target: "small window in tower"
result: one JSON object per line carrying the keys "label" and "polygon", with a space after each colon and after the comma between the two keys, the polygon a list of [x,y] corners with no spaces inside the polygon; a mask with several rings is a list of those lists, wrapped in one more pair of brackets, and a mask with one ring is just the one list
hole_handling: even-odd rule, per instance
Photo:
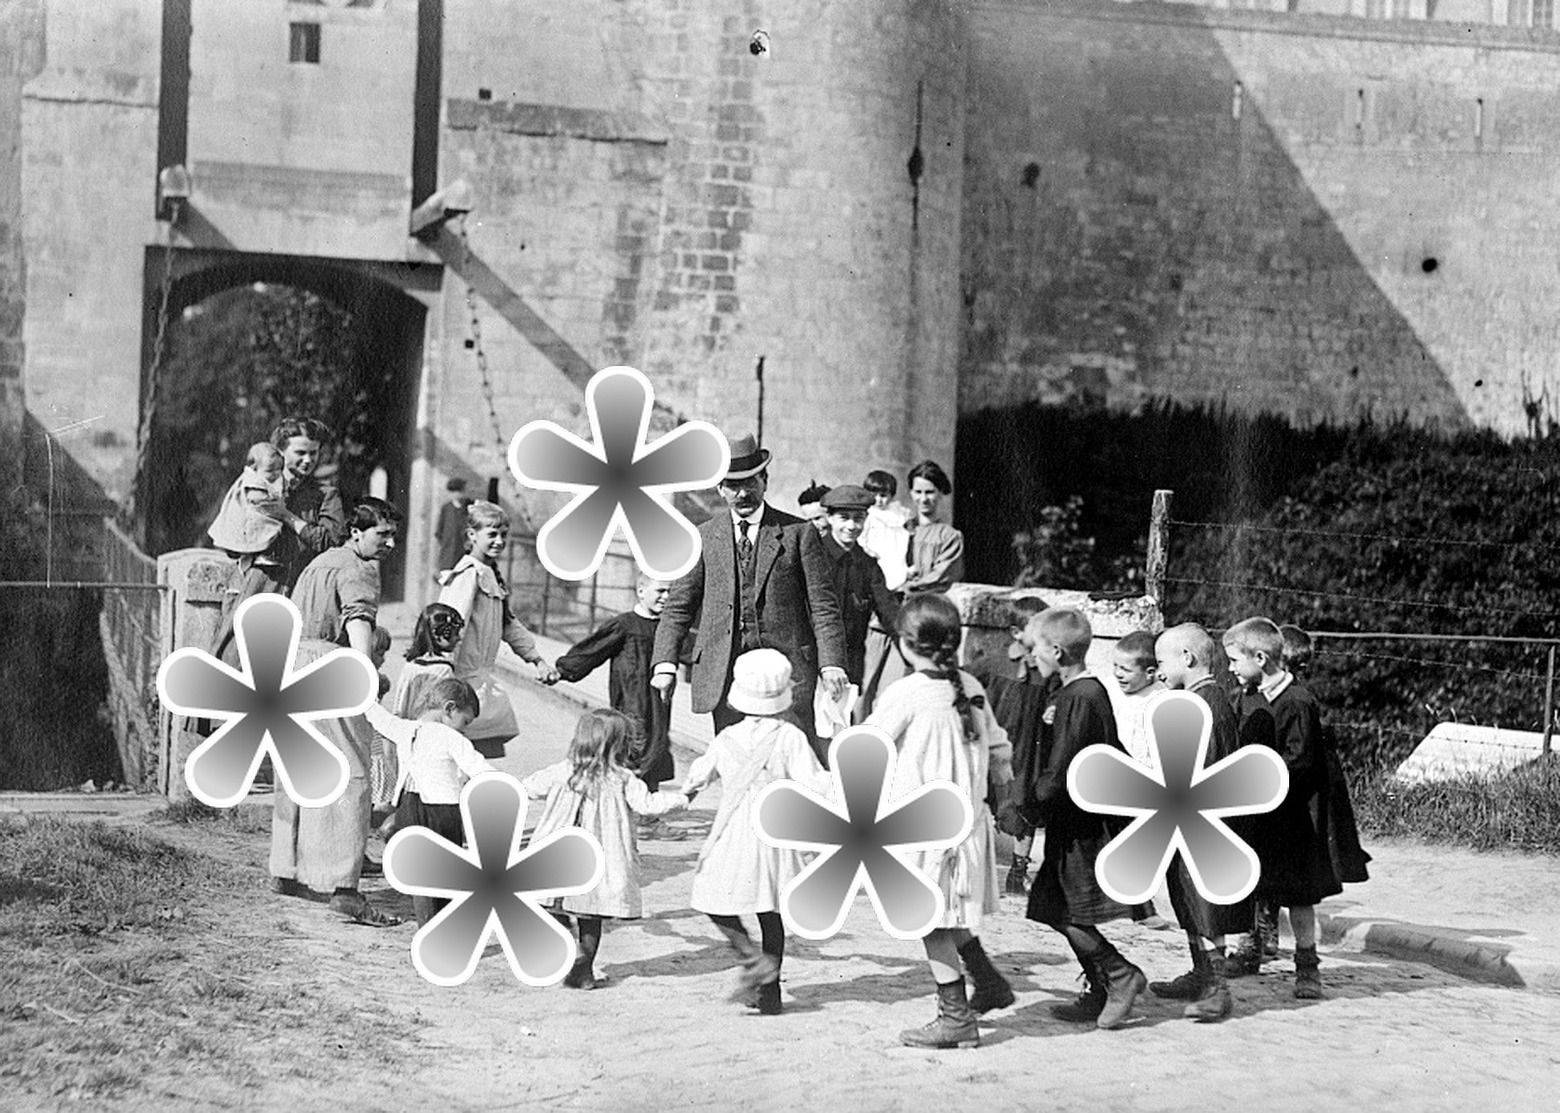
{"label": "small window in tower", "polygon": [[320,59],[321,24],[309,22],[295,22],[290,24],[289,62],[294,63],[318,64]]}
{"label": "small window in tower", "polygon": [[1538,28],[1552,28],[1554,24],[1554,0],[1533,0],[1531,7],[1532,17],[1532,26]]}

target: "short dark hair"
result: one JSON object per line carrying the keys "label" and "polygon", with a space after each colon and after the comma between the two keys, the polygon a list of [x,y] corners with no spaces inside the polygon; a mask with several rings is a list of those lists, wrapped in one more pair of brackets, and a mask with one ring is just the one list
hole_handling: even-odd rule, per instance
{"label": "short dark hair", "polygon": [[403,519],[402,511],[385,500],[366,495],[357,501],[348,517],[347,526],[349,530],[365,531],[381,525],[399,525]]}
{"label": "short dark hair", "polygon": [[875,495],[886,495],[892,498],[897,492],[897,481],[891,473],[883,470],[872,470],[867,475],[862,485],[867,490]]}
{"label": "short dark hair", "polygon": [[950,495],[952,491],[951,481],[943,469],[935,462],[929,459],[923,461],[910,470],[907,481],[912,484],[918,478],[927,480],[944,496]]}
{"label": "short dark hair", "polygon": [[1139,668],[1154,669],[1157,660],[1155,654],[1156,639],[1154,634],[1140,630],[1131,632],[1119,639],[1115,646],[1115,650],[1127,655]]}
{"label": "short dark hair", "polygon": [[811,480],[809,486],[802,491],[798,498],[798,505],[804,506],[820,502],[823,497],[828,494],[831,488],[825,485],[818,484],[816,480]]}

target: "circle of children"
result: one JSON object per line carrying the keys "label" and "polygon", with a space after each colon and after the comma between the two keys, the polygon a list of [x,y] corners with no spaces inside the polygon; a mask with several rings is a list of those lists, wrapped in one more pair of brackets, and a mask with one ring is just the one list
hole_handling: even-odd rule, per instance
{"label": "circle of children", "polygon": [[[962,535],[939,517],[952,488],[944,469],[927,460],[908,473],[912,511],[895,502],[896,478],[874,470],[861,486],[809,487],[797,518],[766,502],[768,451],[739,437],[719,492],[732,512],[703,524],[701,561],[679,582],[638,581],[637,601],[549,665],[513,611],[499,565],[511,522],[494,502],[464,500],[458,479],[438,532],[447,552],[439,599],[421,613],[398,680],[364,716],[319,723],[350,761],[349,791],[330,808],[301,808],[277,793],[269,868],[277,894],[329,893],[332,910],[370,926],[399,923],[358,892],[371,828],[422,825],[461,845],[460,788],[523,731],[494,671],[501,643],[532,665],[541,684],[577,679],[609,662],[611,707],[582,714],[565,760],[524,780],[528,794],[545,800],[533,840],[571,823],[594,833],[604,851],[603,882],[591,893],[557,900],[552,913],[578,935],[578,960],[563,984],[590,990],[604,921],[643,915],[637,838],[677,836],[657,820],[719,779],[723,798],[695,868],[690,905],[708,916],[741,961],[736,1000],[766,1016],[781,1013],[782,892],[808,859],[759,840],[752,815],[761,788],[789,778],[828,796],[827,736],[849,721],[879,726],[897,745],[895,798],[930,780],[949,780],[969,795],[975,822],[963,844],[911,858],[944,893],[945,916],[923,941],[937,997],[936,1019],[899,1036],[910,1047],[976,1047],[978,1015],[1014,1004],[1013,989],[985,952],[978,931],[1006,893],[1027,896],[1027,917],[1062,934],[1082,969],[1083,992],[1051,1010],[1060,1020],[1115,1030],[1128,1020],[1141,993],[1184,1002],[1188,1019],[1214,1022],[1232,1014],[1227,979],[1255,973],[1278,953],[1278,907],[1287,908],[1294,935],[1294,996],[1321,998],[1314,905],[1367,875],[1341,771],[1314,698],[1294,675],[1310,652],[1304,632],[1250,617],[1214,637],[1196,624],[1124,637],[1113,647],[1111,675],[1094,676],[1085,661],[1093,633],[1082,612],[1029,599],[1012,603],[1009,653],[980,677],[960,669],[961,615],[944,593],[963,576]],[[1095,858],[1128,821],[1079,809],[1065,788],[1069,762],[1088,745],[1113,745],[1150,764],[1144,704],[1165,686],[1199,695],[1213,713],[1209,765],[1250,744],[1274,747],[1289,767],[1289,795],[1274,812],[1227,821],[1259,854],[1260,884],[1247,901],[1223,906],[1202,899],[1180,854],[1166,878],[1175,919],[1187,935],[1190,969],[1153,983],[1104,936],[1100,926],[1125,916],[1168,929],[1152,907],[1116,903],[1097,884]],[[209,533],[233,564],[214,651],[236,665],[232,613],[256,591],[289,592],[303,617],[301,664],[346,644],[382,664],[389,640],[375,623],[380,594],[379,559],[393,547],[401,513],[381,498],[358,498],[347,514],[339,491],[313,474],[330,431],[311,419],[287,419],[251,455]],[[680,664],[690,665],[694,711],[713,713],[717,736],[674,792],[659,787],[674,776],[668,701]],[[1017,849],[1004,884],[998,877],[995,830],[1014,836]],[[425,924],[443,902],[416,897],[417,922]],[[1032,885],[1027,877],[1035,838],[1044,844]],[[758,918],[756,943],[741,916]]]}

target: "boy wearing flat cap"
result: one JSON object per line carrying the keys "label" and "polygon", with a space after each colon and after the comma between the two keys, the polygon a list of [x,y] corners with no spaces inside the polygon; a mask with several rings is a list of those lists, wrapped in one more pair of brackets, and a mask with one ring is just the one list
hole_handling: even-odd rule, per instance
{"label": "boy wearing flat cap", "polygon": [[814,715],[815,686],[823,683],[831,699],[839,700],[847,689],[844,635],[830,564],[817,529],[796,517],[777,510],[765,502],[770,451],[758,447],[752,435],[730,440],[730,469],[717,488],[729,510],[700,525],[701,553],[692,570],[673,585],[656,634],[652,686],[668,699],[682,643],[697,620],[699,632],[691,669],[692,711],[711,714],[717,734],[744,716],[727,701],[734,661],[743,653],[764,647],[779,650],[791,662],[794,678],[792,716],[823,764],[827,764],[827,751],[816,735]]}
{"label": "boy wearing flat cap", "polygon": [[872,615],[876,614],[883,630],[895,630],[900,605],[897,596],[888,590],[881,565],[858,544],[875,497],[861,486],[845,485],[830,489],[820,500],[830,527],[822,545],[833,566],[833,584],[840,608],[845,640],[846,672],[850,682],[859,686],[863,683],[867,632]]}

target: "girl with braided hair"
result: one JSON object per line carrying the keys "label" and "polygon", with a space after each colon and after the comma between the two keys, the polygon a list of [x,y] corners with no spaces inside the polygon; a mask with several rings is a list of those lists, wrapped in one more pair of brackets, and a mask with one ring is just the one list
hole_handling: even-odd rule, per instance
{"label": "girl with braided hair", "polygon": [[[999,889],[992,818],[986,800],[989,784],[1006,785],[1011,778],[1011,743],[986,702],[984,691],[977,679],[957,667],[962,631],[958,608],[942,594],[912,595],[900,612],[897,629],[903,653],[913,672],[890,687],[865,723],[887,732],[898,750],[892,796],[900,798],[934,780],[950,781],[969,798],[974,820],[966,840],[947,850],[922,850],[911,853],[906,860],[938,886],[944,897],[944,918],[923,940],[938,993],[938,1017],[927,1025],[900,1033],[901,1042],[916,1048],[978,1047],[977,1013],[1010,1006],[1015,999],[1011,986],[986,955],[977,934],[983,917],[999,909]],[[974,994],[967,997],[964,969],[973,978]]]}

